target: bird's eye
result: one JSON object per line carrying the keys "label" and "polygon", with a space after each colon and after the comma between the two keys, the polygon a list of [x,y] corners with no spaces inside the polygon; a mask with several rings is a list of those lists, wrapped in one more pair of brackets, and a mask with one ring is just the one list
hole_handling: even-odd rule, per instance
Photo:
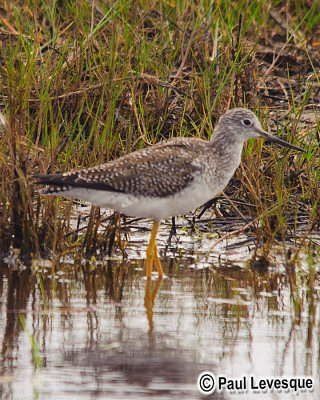
{"label": "bird's eye", "polygon": [[249,119],[245,119],[241,121],[244,126],[250,126],[251,125],[251,121]]}

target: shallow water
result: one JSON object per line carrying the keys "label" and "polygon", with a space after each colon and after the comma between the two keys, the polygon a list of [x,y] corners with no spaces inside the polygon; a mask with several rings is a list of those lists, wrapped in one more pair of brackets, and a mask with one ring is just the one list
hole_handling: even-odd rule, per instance
{"label": "shallow water", "polygon": [[[239,397],[247,399],[320,399],[319,380],[320,360],[319,261],[305,255],[294,268],[286,268],[280,250],[275,251],[273,266],[253,271],[246,262],[252,251],[249,243],[241,250],[227,249],[225,242],[219,244],[220,251],[203,253],[213,241],[207,237],[180,235],[175,239],[175,258],[169,249],[163,264],[165,276],[161,282],[154,276],[151,286],[144,276],[144,262],[138,256],[144,252],[147,236],[131,232],[130,245],[126,250],[130,260],[124,262],[112,260],[102,262],[67,259],[55,264],[50,261],[35,260],[31,268],[24,269],[23,265],[0,264],[0,304],[2,317],[0,321],[1,361],[1,399],[131,399],[174,398],[193,399],[202,398],[196,384],[199,373],[206,370],[231,378],[254,375],[255,377],[312,376],[316,389],[311,393],[256,393],[247,392]],[[163,253],[167,234],[163,229],[159,234],[159,243]],[[210,398],[236,398],[235,394],[224,392]]]}

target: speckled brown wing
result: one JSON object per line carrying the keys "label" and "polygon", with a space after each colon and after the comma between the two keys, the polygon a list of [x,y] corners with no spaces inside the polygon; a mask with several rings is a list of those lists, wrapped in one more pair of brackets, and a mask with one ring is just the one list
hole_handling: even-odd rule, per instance
{"label": "speckled brown wing", "polygon": [[198,156],[201,155],[202,143],[207,144],[199,139],[176,138],[166,142],[162,142],[153,146],[132,153],[120,158],[104,164],[90,168],[71,172],[61,175],[38,175],[37,178],[39,183],[50,185],[46,190],[47,194],[62,193],[74,187],[79,187],[91,189],[115,192],[128,193],[136,196],[165,197],[180,191],[193,182],[195,176],[202,171],[201,163],[198,162]]}

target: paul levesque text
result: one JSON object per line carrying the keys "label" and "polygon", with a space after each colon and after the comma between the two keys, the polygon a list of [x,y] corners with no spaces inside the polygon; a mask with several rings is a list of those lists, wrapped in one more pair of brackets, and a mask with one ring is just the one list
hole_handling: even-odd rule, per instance
{"label": "paul levesque text", "polygon": [[218,376],[217,386],[216,390],[219,392],[225,391],[232,392],[246,391],[255,392],[270,392],[274,391],[283,392],[299,392],[312,391],[314,387],[313,378],[311,377],[269,377],[257,378],[253,376],[244,376],[240,378],[229,378],[225,376]]}

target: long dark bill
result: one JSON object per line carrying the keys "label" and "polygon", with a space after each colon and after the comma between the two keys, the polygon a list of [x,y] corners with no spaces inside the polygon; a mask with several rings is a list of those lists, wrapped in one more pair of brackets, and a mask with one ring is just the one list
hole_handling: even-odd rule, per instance
{"label": "long dark bill", "polygon": [[277,143],[283,146],[296,150],[300,151],[305,152],[305,150],[299,147],[289,143],[277,137],[278,136],[271,135],[265,131],[261,129],[261,130],[259,129],[258,131],[265,140]]}

